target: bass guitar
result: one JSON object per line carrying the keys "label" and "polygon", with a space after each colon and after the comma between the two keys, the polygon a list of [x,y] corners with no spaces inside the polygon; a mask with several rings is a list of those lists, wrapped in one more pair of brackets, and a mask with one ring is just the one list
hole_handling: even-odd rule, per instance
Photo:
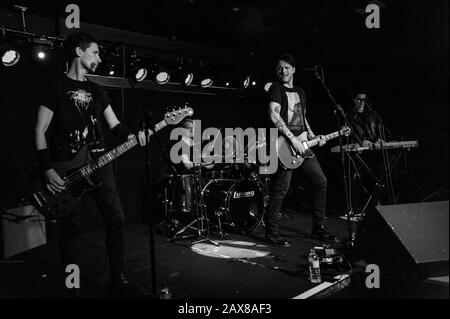
{"label": "bass guitar", "polygon": [[[52,166],[65,182],[65,190],[58,193],[54,193],[45,188],[33,193],[30,199],[38,211],[47,219],[57,219],[68,215],[76,208],[83,195],[97,186],[91,179],[91,175],[103,167],[109,164],[119,157],[139,144],[137,137],[135,136],[124,143],[95,159],[91,158],[89,149],[91,144],[84,145],[70,161],[64,161],[52,163]],[[185,117],[193,115],[193,108],[186,107],[171,111],[166,113],[163,120],[156,124],[154,128],[150,133],[152,135],[168,125],[174,125],[180,123]]]}

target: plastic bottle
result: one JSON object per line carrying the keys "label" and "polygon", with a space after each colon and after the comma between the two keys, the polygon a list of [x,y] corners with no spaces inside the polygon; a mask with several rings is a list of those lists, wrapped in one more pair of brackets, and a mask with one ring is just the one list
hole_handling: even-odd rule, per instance
{"label": "plastic bottle", "polygon": [[319,258],[314,249],[311,249],[310,253],[308,256],[309,269],[310,277],[310,281],[313,283],[321,283],[320,263]]}
{"label": "plastic bottle", "polygon": [[162,289],[160,291],[160,299],[172,299],[172,294],[168,287],[166,286],[168,285],[163,285]]}

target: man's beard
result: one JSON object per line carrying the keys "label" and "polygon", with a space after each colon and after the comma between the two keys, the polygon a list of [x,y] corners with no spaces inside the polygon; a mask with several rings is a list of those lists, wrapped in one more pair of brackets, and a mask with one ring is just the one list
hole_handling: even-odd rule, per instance
{"label": "man's beard", "polygon": [[98,65],[97,64],[93,62],[93,63],[90,64],[88,71],[93,72],[91,73],[95,72],[96,69]]}
{"label": "man's beard", "polygon": [[87,64],[83,63],[84,68],[86,69],[87,73],[94,73],[98,65],[94,62],[93,62],[89,64]]}

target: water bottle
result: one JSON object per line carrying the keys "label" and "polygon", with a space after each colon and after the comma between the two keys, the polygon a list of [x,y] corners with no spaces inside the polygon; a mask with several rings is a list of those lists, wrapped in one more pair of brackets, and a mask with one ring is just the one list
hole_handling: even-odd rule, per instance
{"label": "water bottle", "polygon": [[310,277],[310,281],[313,283],[321,283],[320,265],[319,258],[314,249],[311,249],[309,256],[308,254],[308,258]]}
{"label": "water bottle", "polygon": [[170,299],[172,298],[172,294],[168,287],[166,286],[168,285],[163,285],[162,289],[160,291],[160,299]]}

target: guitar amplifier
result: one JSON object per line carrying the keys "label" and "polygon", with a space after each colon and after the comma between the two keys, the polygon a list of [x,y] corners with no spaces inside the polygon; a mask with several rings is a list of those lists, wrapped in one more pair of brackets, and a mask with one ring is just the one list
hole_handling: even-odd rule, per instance
{"label": "guitar amplifier", "polygon": [[0,229],[0,258],[5,259],[36,247],[46,244],[45,218],[31,205],[25,205],[0,211],[1,216]]}

